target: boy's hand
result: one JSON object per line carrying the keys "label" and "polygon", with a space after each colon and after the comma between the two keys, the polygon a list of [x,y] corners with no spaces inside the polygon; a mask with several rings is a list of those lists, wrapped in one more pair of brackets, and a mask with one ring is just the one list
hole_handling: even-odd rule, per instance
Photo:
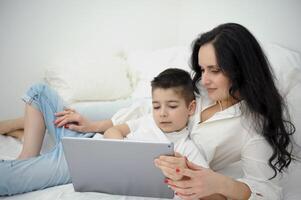
{"label": "boy's hand", "polygon": [[66,128],[79,132],[94,132],[92,129],[92,123],[77,112],[73,109],[67,108],[65,110],[61,112],[55,113],[56,119],[54,122],[54,123],[57,127],[61,127],[63,126]]}

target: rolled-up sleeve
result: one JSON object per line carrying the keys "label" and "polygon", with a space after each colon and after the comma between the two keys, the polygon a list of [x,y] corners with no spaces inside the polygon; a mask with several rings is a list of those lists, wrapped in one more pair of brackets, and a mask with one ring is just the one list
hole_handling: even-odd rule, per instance
{"label": "rolled-up sleeve", "polygon": [[249,199],[252,200],[282,200],[282,189],[279,182],[281,174],[277,174],[276,178],[270,179],[274,175],[274,171],[269,165],[268,161],[271,156],[273,151],[271,147],[263,137],[258,137],[250,139],[242,149],[242,168],[244,176],[238,180],[248,185],[252,193]]}

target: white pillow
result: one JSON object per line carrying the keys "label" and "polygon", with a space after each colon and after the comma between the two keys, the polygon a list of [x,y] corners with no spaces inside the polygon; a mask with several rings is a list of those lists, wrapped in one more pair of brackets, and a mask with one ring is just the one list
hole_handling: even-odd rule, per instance
{"label": "white pillow", "polygon": [[188,60],[190,52],[188,48],[180,46],[176,47],[173,47],[151,51],[145,52],[141,51],[131,52],[127,54],[127,61],[129,65],[132,69],[136,70],[140,79],[144,79],[151,80],[162,71],[167,68],[175,67],[184,69],[189,70],[188,64]]}
{"label": "white pillow", "polygon": [[299,52],[295,51],[289,49],[276,44],[267,44],[263,46],[266,52],[267,56],[274,71],[277,81],[278,86],[283,95],[286,95],[290,90],[292,88],[299,82],[301,81],[301,76],[300,78],[299,73],[301,69],[301,57]]}
{"label": "white pillow", "polygon": [[65,101],[70,103],[80,101],[103,101],[114,100],[128,97],[132,91],[132,87],[126,62],[121,58],[116,56],[114,57],[107,57],[99,61],[75,62],[73,61],[50,67],[46,68],[45,81],[61,95]]}
{"label": "white pillow", "polygon": [[135,98],[151,97],[151,90],[150,83],[152,79],[165,69],[170,68],[180,68],[185,70],[189,72],[191,71],[188,64],[190,55],[190,49],[186,47],[180,46],[165,48],[152,51],[144,51],[128,52],[126,57],[128,64],[131,69],[132,73],[132,78],[136,84],[135,90],[132,95]]}

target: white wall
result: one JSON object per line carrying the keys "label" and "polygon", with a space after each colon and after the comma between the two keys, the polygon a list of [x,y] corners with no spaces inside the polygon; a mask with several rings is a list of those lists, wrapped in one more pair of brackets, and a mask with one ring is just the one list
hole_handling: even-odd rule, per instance
{"label": "white wall", "polygon": [[174,34],[177,21],[177,1],[171,0],[154,0],[150,1],[146,0],[133,0],[129,1],[121,0],[40,0],[0,0],[0,90],[1,94],[0,115],[0,119],[11,118],[23,114],[23,104],[19,97],[25,92],[29,85],[41,80],[45,67],[66,59],[94,59],[110,53],[122,50],[153,49],[174,45],[177,35]]}
{"label": "white wall", "polygon": [[227,0],[229,1],[215,0],[208,1],[202,0],[181,0],[180,7],[179,21],[180,25],[178,30],[179,34],[179,42],[184,44],[191,41],[191,38],[193,38],[200,33],[208,30],[222,23],[231,22],[239,23],[245,26],[263,43],[273,42],[292,49],[301,52],[301,20],[301,0]]}
{"label": "white wall", "polygon": [[97,58],[123,50],[127,51],[134,50],[148,50],[180,45],[190,44],[198,33],[209,30],[218,24],[226,22],[238,22],[249,28],[261,41],[278,43],[301,52],[301,22],[301,1],[295,0],[224,0],[214,0],[208,1],[200,0],[78,0],[0,0],[0,90],[1,94],[0,111],[0,120],[15,117],[23,113],[23,104],[19,97],[25,92],[29,85],[42,80],[44,68],[67,59],[87,60]]}

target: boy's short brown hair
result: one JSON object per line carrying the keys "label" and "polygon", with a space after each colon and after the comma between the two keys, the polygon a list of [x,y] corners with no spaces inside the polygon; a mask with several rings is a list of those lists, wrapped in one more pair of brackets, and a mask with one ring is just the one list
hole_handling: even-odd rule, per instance
{"label": "boy's short brown hair", "polygon": [[155,77],[154,78],[151,82],[152,92],[156,89],[160,88],[165,89],[174,89],[174,91],[183,97],[186,103],[186,105],[190,105],[188,104],[195,99],[193,82],[192,81],[190,74],[186,71],[181,69],[175,68],[168,68]]}

